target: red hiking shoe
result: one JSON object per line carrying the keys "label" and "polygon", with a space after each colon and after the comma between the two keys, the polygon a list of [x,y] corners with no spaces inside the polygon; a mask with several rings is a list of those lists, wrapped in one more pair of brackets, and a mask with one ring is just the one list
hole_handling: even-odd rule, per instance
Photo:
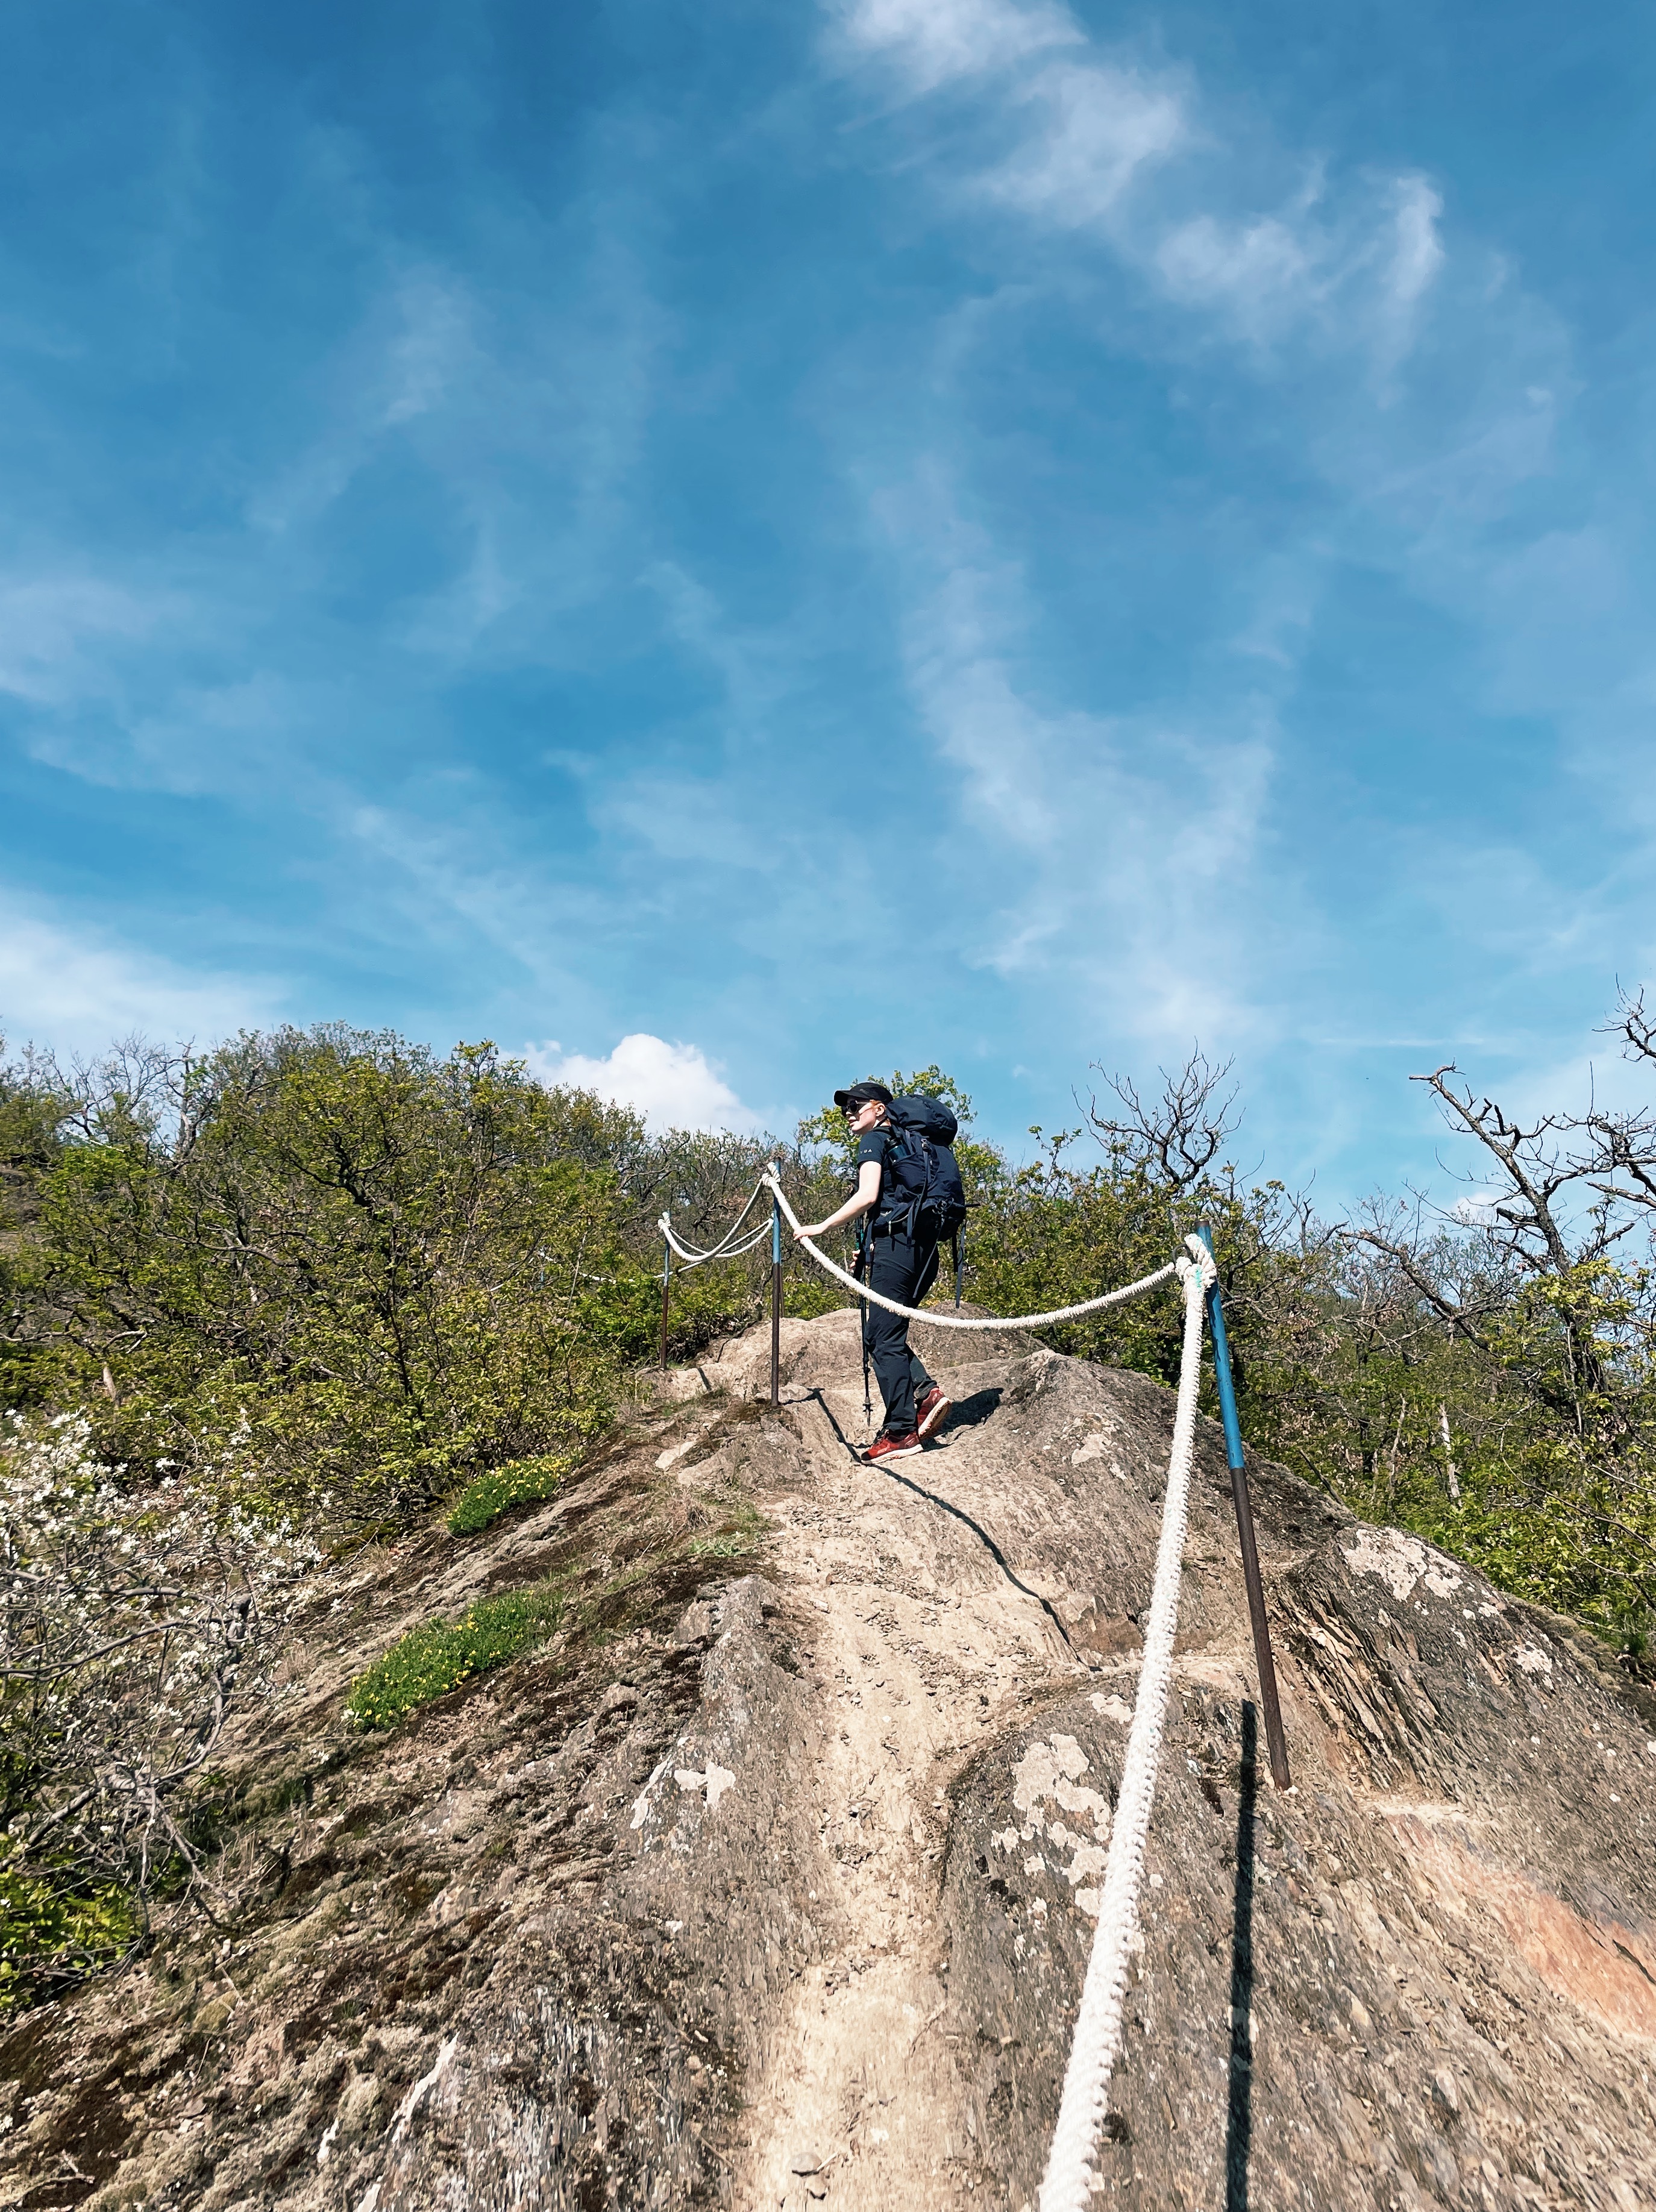
{"label": "red hiking shoe", "polygon": [[865,1455],[868,1463],[882,1462],[887,1460],[919,1453],[922,1449],[921,1437],[917,1432],[911,1432],[905,1436],[897,1437],[883,1434],[876,1437]]}
{"label": "red hiking shoe", "polygon": [[934,1383],[918,1403],[916,1434],[922,1442],[931,1437],[941,1427],[953,1408],[953,1402],[944,1394],[940,1386]]}

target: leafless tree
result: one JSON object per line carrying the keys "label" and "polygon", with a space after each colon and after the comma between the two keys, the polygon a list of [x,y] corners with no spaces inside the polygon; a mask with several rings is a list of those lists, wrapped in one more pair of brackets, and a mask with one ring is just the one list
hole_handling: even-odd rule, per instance
{"label": "leafless tree", "polygon": [[1129,1077],[1111,1073],[1093,1064],[1123,1112],[1102,1111],[1098,1094],[1091,1095],[1085,1110],[1093,1134],[1107,1151],[1142,1170],[1152,1182],[1177,1195],[1202,1182],[1240,1121],[1233,1114],[1238,1086],[1229,1081],[1233,1063],[1230,1059],[1215,1066],[1207,1060],[1197,1043],[1176,1074],[1160,1068],[1163,1088],[1154,1101],[1142,1094]]}
{"label": "leafless tree", "polygon": [[[1472,1139],[1482,1150],[1482,1172],[1464,1178],[1490,1192],[1476,1207],[1445,1215],[1416,1195],[1410,1221],[1399,1211],[1385,1220],[1375,1216],[1349,1231],[1354,1241],[1387,1255],[1446,1325],[1473,1344],[1489,1348],[1489,1322],[1504,1304],[1512,1282],[1549,1277],[1563,1285],[1609,1259],[1656,1206],[1656,1131],[1648,1115],[1610,1115],[1592,1106],[1585,1115],[1549,1112],[1525,1121],[1473,1089],[1454,1063],[1412,1079],[1431,1091],[1452,1130]],[[1599,1340],[1580,1301],[1566,1295],[1557,1302],[1572,1386],[1577,1394],[1603,1391],[1610,1382]],[[1476,1231],[1489,1261],[1476,1274],[1470,1297],[1458,1290],[1426,1255],[1440,1254],[1442,1224],[1455,1219]],[[1650,1036],[1637,1002],[1623,1010],[1629,1038]]]}
{"label": "leafless tree", "polygon": [[[1625,1211],[1629,1221],[1638,1219],[1656,1235],[1656,1116],[1647,1108],[1617,1113],[1593,1108],[1583,1120],[1591,1143],[1586,1163],[1593,1188],[1606,1210]],[[1622,996],[1615,1016],[1601,1032],[1616,1036],[1624,1059],[1656,1068],[1656,1018],[1647,1010],[1642,991]]]}

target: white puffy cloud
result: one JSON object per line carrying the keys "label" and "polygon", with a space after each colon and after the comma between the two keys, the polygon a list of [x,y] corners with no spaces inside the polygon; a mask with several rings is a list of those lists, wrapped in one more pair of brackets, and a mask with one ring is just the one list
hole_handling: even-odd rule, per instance
{"label": "white puffy cloud", "polygon": [[601,1058],[564,1053],[556,1041],[529,1048],[525,1056],[532,1071],[545,1082],[592,1091],[607,1100],[636,1108],[654,1131],[673,1127],[757,1132],[761,1126],[758,1117],[747,1109],[698,1047],[667,1042],[646,1031],[624,1036],[609,1054]]}

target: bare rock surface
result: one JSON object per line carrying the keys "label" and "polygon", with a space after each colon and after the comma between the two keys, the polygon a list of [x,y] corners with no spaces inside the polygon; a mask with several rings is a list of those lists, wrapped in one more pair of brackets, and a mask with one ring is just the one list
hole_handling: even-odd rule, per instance
{"label": "bare rock surface", "polygon": [[[289,1660],[289,1685],[240,1741],[221,1923],[15,2025],[0,2045],[0,2205],[413,2212],[439,2207],[1025,2208],[1040,2179],[1088,1949],[1136,1679],[1173,1408],[1159,1386],[982,1332],[929,1331],[923,1350],[957,1405],[938,1446],[886,1468],[867,1468],[854,1316],[785,1324],[782,1405],[768,1406],[768,1330],[688,1370],[563,1498],[466,1542],[435,1534],[338,1571]],[[1656,1715],[1571,1626],[1522,1608],[1416,1540],[1368,1527],[1269,1464],[1254,1470],[1255,1503],[1297,1787],[1275,1793],[1256,1736],[1251,1658],[1222,1445],[1202,1425],[1178,1652],[1123,2054],[1099,2160],[1099,2196],[1134,2207],[1647,2207],[1656,2203]],[[348,1730],[339,1711],[349,1680],[410,1626],[555,1571],[572,1577],[568,1627],[544,1650],[374,1736]]]}

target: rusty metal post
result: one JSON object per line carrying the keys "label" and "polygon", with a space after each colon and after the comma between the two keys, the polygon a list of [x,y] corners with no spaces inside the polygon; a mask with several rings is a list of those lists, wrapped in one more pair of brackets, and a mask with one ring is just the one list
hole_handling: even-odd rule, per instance
{"label": "rusty metal post", "polygon": [[782,1218],[779,1201],[773,1193],[772,1222],[771,1348],[770,1402],[773,1407],[779,1405],[780,1334],[782,1300]]}
{"label": "rusty metal post", "polygon": [[667,1338],[672,1252],[671,1246],[664,1238],[664,1262],[661,1327],[660,1364],[661,1371],[665,1374],[667,1367]]}
{"label": "rusty metal post", "polygon": [[[1239,1533],[1273,1782],[1279,1790],[1287,1790],[1291,1784],[1268,1620],[1266,1614],[1222,1305],[1217,1285],[1207,1292],[1206,1304],[1213,1337],[1215,1364]],[[1204,1226],[1196,1231],[1211,1255],[1214,1249],[1209,1231]]]}

